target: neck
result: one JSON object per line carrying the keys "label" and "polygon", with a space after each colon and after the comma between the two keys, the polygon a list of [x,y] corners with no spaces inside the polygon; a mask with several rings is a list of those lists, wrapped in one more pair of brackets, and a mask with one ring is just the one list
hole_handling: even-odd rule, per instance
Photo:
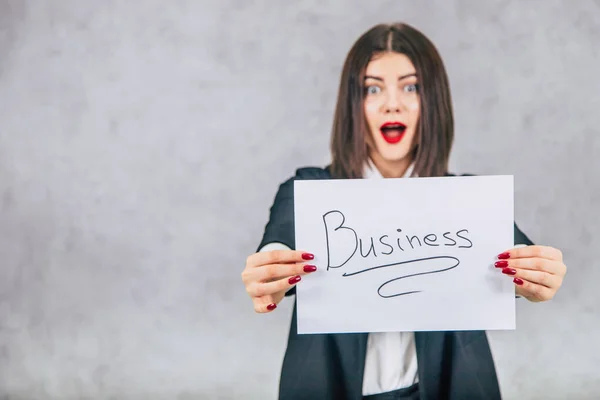
{"label": "neck", "polygon": [[412,157],[408,157],[408,156],[403,159],[395,161],[391,161],[385,160],[379,156],[376,152],[371,152],[370,157],[371,161],[384,178],[398,178],[403,177],[413,161]]}

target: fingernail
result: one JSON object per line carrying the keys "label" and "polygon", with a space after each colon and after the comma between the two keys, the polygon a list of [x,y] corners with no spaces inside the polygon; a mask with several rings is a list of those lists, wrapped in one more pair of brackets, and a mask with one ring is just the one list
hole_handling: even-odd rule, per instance
{"label": "fingernail", "polygon": [[271,311],[275,309],[276,307],[277,309],[277,305],[273,303],[272,303],[267,306],[267,310]]}
{"label": "fingernail", "polygon": [[309,272],[313,272],[317,270],[317,267],[313,265],[305,265],[303,269],[305,273],[306,272],[309,273]]}
{"label": "fingernail", "polygon": [[504,252],[504,253],[499,254],[497,258],[502,259],[506,259],[510,258],[510,254],[508,252]]}
{"label": "fingernail", "polygon": [[288,284],[294,284],[300,281],[301,279],[301,277],[300,276],[297,276],[290,278],[288,282],[290,283]]}
{"label": "fingernail", "polygon": [[514,275],[516,274],[516,270],[511,268],[504,268],[502,271],[502,273],[509,275]]}
{"label": "fingernail", "polygon": [[310,260],[314,259],[314,255],[309,253],[305,253],[301,255],[304,260]]}
{"label": "fingernail", "polygon": [[518,285],[523,285],[523,283],[524,283],[522,279],[518,278],[514,278],[513,282]]}
{"label": "fingernail", "polygon": [[508,266],[508,262],[506,261],[498,261],[494,264],[496,268],[504,268]]}

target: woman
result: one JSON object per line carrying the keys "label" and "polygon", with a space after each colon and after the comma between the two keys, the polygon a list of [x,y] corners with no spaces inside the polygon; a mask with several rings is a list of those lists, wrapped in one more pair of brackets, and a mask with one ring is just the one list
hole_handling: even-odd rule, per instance
{"label": "woman", "polygon": [[[242,279],[258,313],[272,312],[285,295],[292,295],[304,276],[319,268],[309,262],[315,257],[308,252],[294,249],[293,181],[299,179],[361,178],[367,179],[409,177],[449,176],[447,169],[453,137],[453,114],[449,86],[445,69],[436,48],[422,33],[405,24],[376,25],[360,37],[349,52],[342,73],[331,141],[332,163],[325,168],[300,168],[294,176],[280,185],[257,253],[248,257]],[[496,373],[485,331],[296,335],[296,310],[295,305],[280,381],[280,399],[498,399],[500,395]],[[560,250],[544,246],[535,246],[514,224],[515,247],[497,256],[498,271],[514,281],[517,294],[531,301],[545,301],[552,298],[561,285],[566,271]]]}

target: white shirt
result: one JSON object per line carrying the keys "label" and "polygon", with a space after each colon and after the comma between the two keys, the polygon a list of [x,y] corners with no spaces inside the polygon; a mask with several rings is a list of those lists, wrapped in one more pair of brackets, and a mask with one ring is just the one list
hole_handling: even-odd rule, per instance
{"label": "white shirt", "polygon": [[[418,370],[414,332],[378,332],[368,334],[362,393],[364,396],[391,391],[411,386],[418,381]],[[370,161],[365,167],[364,179],[383,179],[382,175]],[[260,249],[260,251],[268,251],[278,249],[290,249],[281,243],[269,243]],[[411,165],[406,172],[403,177],[409,177],[415,165]]]}

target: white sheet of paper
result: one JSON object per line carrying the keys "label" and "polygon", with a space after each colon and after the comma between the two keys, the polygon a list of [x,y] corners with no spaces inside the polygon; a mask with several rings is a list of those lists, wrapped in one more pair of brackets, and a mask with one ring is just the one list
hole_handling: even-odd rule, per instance
{"label": "white sheet of paper", "polygon": [[458,330],[488,330],[515,329],[515,291],[512,279],[493,266],[497,255],[514,246],[514,193],[513,176],[458,176],[454,177],[295,181],[294,192],[296,249],[315,253],[316,272],[303,276],[296,289],[298,334],[321,333]]}

